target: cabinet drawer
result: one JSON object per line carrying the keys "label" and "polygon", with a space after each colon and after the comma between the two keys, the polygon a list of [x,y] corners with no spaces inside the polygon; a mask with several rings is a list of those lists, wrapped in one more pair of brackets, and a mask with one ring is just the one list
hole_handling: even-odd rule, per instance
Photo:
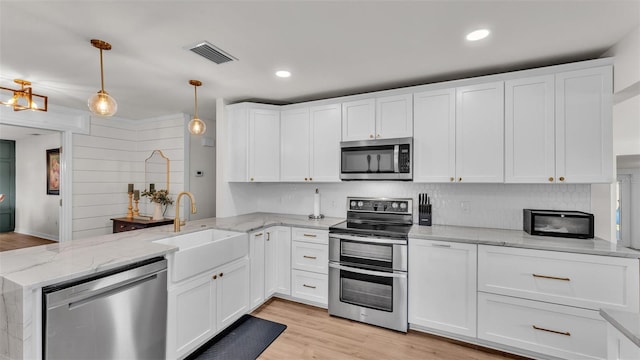
{"label": "cabinet drawer", "polygon": [[562,358],[573,359],[605,359],[607,354],[606,343],[606,323],[599,315],[597,311],[575,308],[566,306],[521,299],[498,295],[478,293],[478,338],[502,344]]}
{"label": "cabinet drawer", "polygon": [[292,270],[292,297],[310,301],[321,304],[326,306],[328,302],[328,276],[329,275],[297,270]]}
{"label": "cabinet drawer", "polygon": [[293,227],[292,230],[292,241],[302,241],[323,244],[328,244],[328,231],[326,230],[309,229],[303,228],[297,228]]}
{"label": "cabinet drawer", "polygon": [[637,312],[639,305],[639,263],[637,259],[621,258],[580,254],[480,245],[478,252],[478,290],[486,292],[513,296],[597,310],[602,307],[622,309]]}
{"label": "cabinet drawer", "polygon": [[295,269],[315,272],[324,274],[328,274],[328,245],[309,243],[297,241],[292,241],[292,268]]}

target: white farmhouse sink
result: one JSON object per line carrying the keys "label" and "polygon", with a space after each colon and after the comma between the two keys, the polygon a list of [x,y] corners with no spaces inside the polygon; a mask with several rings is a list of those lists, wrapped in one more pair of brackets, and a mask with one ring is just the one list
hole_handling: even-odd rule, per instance
{"label": "white farmhouse sink", "polygon": [[172,282],[178,282],[194,275],[201,273],[242,257],[248,254],[248,235],[244,233],[213,229],[175,236],[170,238],[153,241],[157,243],[176,246],[179,248],[177,252],[173,253],[168,256],[170,277]]}

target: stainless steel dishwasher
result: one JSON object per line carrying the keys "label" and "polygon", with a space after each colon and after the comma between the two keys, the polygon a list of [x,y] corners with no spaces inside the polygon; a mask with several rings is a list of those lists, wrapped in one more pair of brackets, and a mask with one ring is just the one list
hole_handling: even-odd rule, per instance
{"label": "stainless steel dishwasher", "polygon": [[155,258],[78,280],[58,284],[43,288],[43,359],[165,359],[167,299],[166,273],[167,261],[162,258]]}

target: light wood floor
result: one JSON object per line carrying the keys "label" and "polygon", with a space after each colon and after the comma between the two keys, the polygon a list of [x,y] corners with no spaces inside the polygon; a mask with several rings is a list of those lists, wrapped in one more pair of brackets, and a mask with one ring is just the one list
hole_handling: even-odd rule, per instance
{"label": "light wood floor", "polygon": [[503,359],[525,359],[525,358],[471,345],[463,345],[455,341],[411,330],[406,334],[336,317],[329,316],[326,310],[281,299],[273,298],[254,311],[252,315],[287,325],[287,329],[258,357],[263,360],[300,359],[386,359],[445,359],[449,360],[470,359],[484,360]]}
{"label": "light wood floor", "polygon": [[56,243],[53,241],[33,236],[21,234],[13,232],[7,232],[5,233],[0,233],[0,252],[5,251],[12,250],[34,246],[43,245],[52,243]]}

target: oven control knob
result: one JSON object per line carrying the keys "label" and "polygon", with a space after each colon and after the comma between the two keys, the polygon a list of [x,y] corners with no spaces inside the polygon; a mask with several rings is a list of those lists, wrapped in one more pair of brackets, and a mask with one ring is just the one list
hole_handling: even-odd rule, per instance
{"label": "oven control knob", "polygon": [[365,204],[361,201],[359,201],[357,205],[359,206],[357,207],[361,207]]}
{"label": "oven control knob", "polygon": [[400,207],[401,209],[405,209],[407,206],[407,204],[403,202],[404,203],[400,203]]}
{"label": "oven control knob", "polygon": [[354,208],[356,206],[356,202],[355,201],[351,201],[350,204],[351,208]]}
{"label": "oven control knob", "polygon": [[397,207],[398,209],[398,203],[394,202],[392,204],[392,208],[396,209]]}

